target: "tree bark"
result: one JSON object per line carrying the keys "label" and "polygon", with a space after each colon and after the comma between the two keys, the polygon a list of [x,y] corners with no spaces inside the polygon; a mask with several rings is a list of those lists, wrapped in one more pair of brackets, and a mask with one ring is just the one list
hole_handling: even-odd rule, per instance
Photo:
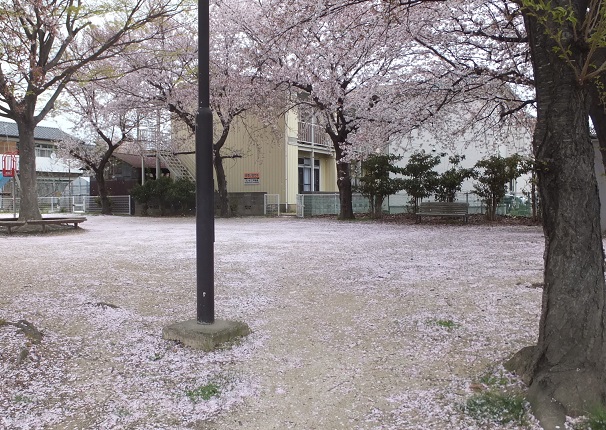
{"label": "tree bark", "polygon": [[341,142],[333,141],[333,145],[335,149],[337,176],[337,184],[339,192],[340,210],[338,218],[342,220],[356,219],[353,212],[352,195],[353,194],[350,168],[351,166],[349,162],[345,160],[345,155],[341,146]]}
{"label": "tree bark", "polygon": [[230,217],[231,213],[229,203],[229,197],[227,187],[227,183],[226,176],[223,164],[223,157],[221,157],[218,150],[215,150],[215,156],[213,157],[213,161],[216,175],[218,196],[219,197],[220,211],[220,217]]}
{"label": "tree bark", "polygon": [[380,219],[384,216],[383,215],[382,205],[385,198],[383,195],[376,195],[374,199],[374,204],[373,204],[371,209],[372,213],[372,217],[376,219]]}
{"label": "tree bark", "polygon": [[496,213],[498,205],[497,199],[496,199],[494,195],[493,195],[490,200],[490,204],[489,209],[487,215],[488,220],[493,222],[496,218]]}
{"label": "tree bark", "polygon": [[221,134],[213,145],[213,162],[217,184],[217,191],[219,199],[220,215],[222,217],[230,217],[232,214],[229,202],[229,196],[227,186],[227,181],[223,161],[224,157],[221,155],[221,151],[224,146],[229,134],[233,117],[230,116],[226,117],[221,114],[221,110],[219,108],[217,114],[220,120],[222,128]]}
{"label": "tree bark", "polygon": [[35,122],[22,118],[17,118],[16,121],[19,134],[19,166],[20,192],[20,201],[19,220],[37,220],[42,218],[39,208],[38,203],[37,178],[35,156],[35,143],[34,136]]}
{"label": "tree bark", "polygon": [[571,67],[563,62],[553,48],[553,42],[532,16],[526,16],[526,25],[530,40],[537,95],[537,122],[533,140],[533,147],[536,161],[545,240],[544,267],[544,285],[538,343],[533,348],[523,350],[509,363],[530,386],[529,399],[536,414],[546,428],[555,428],[556,423],[562,425],[565,415],[579,416],[595,405],[603,404],[606,398],[605,377],[606,365],[604,303],[604,256],[602,245],[599,198],[594,166],[595,159],[588,126],[589,104],[589,90],[578,83]]}
{"label": "tree bark", "polygon": [[100,199],[101,205],[101,214],[106,215],[111,215],[112,213],[111,203],[108,194],[107,186],[104,175],[105,165],[103,165],[99,170],[95,172],[95,178],[97,182],[98,190],[98,195]]}
{"label": "tree bark", "polygon": [[536,185],[537,179],[536,174],[533,170],[531,181],[531,199],[532,215],[532,219],[536,222],[539,218],[539,214],[537,210],[537,192]]}

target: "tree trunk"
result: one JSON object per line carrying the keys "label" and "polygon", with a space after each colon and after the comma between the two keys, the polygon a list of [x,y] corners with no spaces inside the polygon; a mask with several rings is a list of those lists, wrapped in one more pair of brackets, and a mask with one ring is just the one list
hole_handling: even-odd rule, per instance
{"label": "tree trunk", "polygon": [[353,206],[352,188],[350,172],[350,162],[337,162],[337,174],[338,176],[337,183],[339,191],[340,211],[338,218],[342,220],[354,219]]}
{"label": "tree trunk", "polygon": [[19,216],[19,220],[37,220],[42,218],[39,208],[38,203],[37,178],[35,156],[34,123],[21,118],[16,120],[19,133],[19,174],[21,193]]}
{"label": "tree trunk", "polygon": [[536,196],[537,192],[536,185],[537,180],[536,173],[534,172],[532,173],[531,186],[531,199],[532,215],[532,219],[536,222],[539,218],[537,208],[537,200]]}
{"label": "tree trunk", "polygon": [[546,428],[563,427],[565,415],[579,416],[595,405],[604,404],[606,366],[604,304],[604,258],[601,235],[599,198],[595,173],[595,160],[588,127],[589,101],[587,89],[579,85],[571,68],[560,59],[549,37],[533,17],[526,17],[535,77],[537,101],[537,121],[533,142],[536,161],[545,240],[544,267],[544,285],[538,343],[532,348],[523,350],[510,362],[510,366],[517,370],[530,385],[529,399],[536,414]]}
{"label": "tree trunk", "polygon": [[371,217],[374,217],[376,204],[376,200],[377,196],[372,192],[370,192],[368,196],[365,196],[368,198],[370,214]]}
{"label": "tree trunk", "polygon": [[378,219],[382,218],[383,214],[382,209],[382,205],[384,200],[384,196],[380,195],[376,195],[374,199],[374,203],[372,209],[372,217]]}
{"label": "tree trunk", "polygon": [[101,214],[107,215],[111,215],[112,213],[111,203],[109,198],[108,193],[107,187],[104,175],[104,166],[95,173],[95,178],[97,182],[98,190],[98,195],[100,199],[101,205]]}
{"label": "tree trunk", "polygon": [[490,195],[492,196],[487,200],[486,201],[487,205],[486,214],[486,219],[489,221],[494,221],[496,218],[497,205],[495,196],[494,195]]}
{"label": "tree trunk", "polygon": [[350,162],[345,161],[343,152],[340,142],[332,142],[335,148],[337,175],[337,184],[339,192],[340,208],[339,219],[343,220],[356,219],[353,212],[352,195],[353,194],[350,170]]}
{"label": "tree trunk", "polygon": [[219,196],[220,212],[220,217],[230,217],[231,215],[230,207],[229,202],[229,197],[227,187],[227,183],[226,176],[223,164],[223,158],[216,152],[213,161],[214,166],[216,175],[218,196]]}

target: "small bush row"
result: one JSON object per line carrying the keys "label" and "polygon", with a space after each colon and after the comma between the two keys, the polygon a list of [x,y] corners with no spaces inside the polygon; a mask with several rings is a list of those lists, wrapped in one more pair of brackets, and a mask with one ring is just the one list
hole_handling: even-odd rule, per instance
{"label": "small bush row", "polygon": [[148,180],[142,185],[135,186],[131,191],[131,195],[137,203],[141,204],[141,214],[147,216],[149,209],[158,209],[161,216],[169,214],[189,214],[195,211],[196,199],[196,187],[194,182],[186,179],[180,179],[174,180],[169,177],[161,177],[155,180]]}

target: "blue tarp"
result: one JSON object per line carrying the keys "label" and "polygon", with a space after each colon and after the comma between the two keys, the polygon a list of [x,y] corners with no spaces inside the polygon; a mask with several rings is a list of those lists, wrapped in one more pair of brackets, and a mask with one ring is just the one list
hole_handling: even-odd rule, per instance
{"label": "blue tarp", "polygon": [[11,177],[4,177],[0,171],[0,189],[2,189],[11,179]]}

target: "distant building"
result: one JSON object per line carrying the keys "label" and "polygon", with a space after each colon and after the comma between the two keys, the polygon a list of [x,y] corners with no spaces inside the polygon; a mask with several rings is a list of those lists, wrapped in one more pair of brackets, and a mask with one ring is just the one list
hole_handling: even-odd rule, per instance
{"label": "distant building", "polygon": [[[132,188],[136,185],[148,180],[152,180],[156,178],[156,171],[159,166],[161,176],[170,176],[170,172],[163,160],[157,160],[153,153],[146,155],[125,153],[117,151],[113,153],[107,168],[105,170],[105,181],[109,195],[117,196],[120,195],[129,195]],[[91,195],[98,195],[98,185],[93,175],[90,184],[90,191]]]}
{"label": "distant building", "polygon": [[[83,174],[77,163],[61,160],[56,155],[56,142],[65,139],[68,135],[56,127],[37,126],[34,131],[38,196],[42,197],[61,196],[70,182]],[[17,153],[19,136],[17,124],[4,121],[0,121],[0,157],[5,157],[7,153]],[[9,184],[11,178],[5,178],[0,171],[0,190],[4,196],[12,193],[12,188]],[[18,164],[19,157],[17,154],[16,159]]]}

